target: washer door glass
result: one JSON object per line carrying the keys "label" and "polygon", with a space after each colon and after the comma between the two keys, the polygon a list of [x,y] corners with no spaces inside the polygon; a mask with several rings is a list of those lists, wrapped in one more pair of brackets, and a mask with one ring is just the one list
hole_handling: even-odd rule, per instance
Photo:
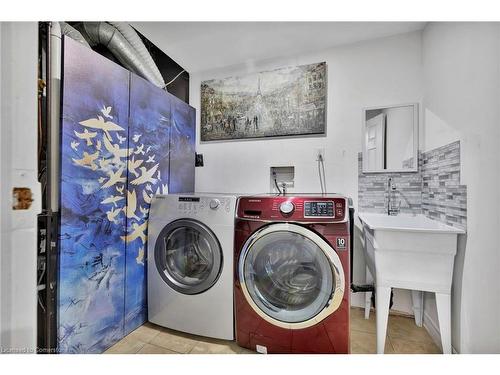
{"label": "washer door glass", "polygon": [[163,229],[159,236],[155,245],[155,262],[160,275],[167,284],[175,290],[184,294],[196,294],[204,292],[214,285],[218,278],[222,269],[222,252],[219,242],[211,230],[203,224],[193,220],[183,219],[172,222]]}
{"label": "washer door glass", "polygon": [[284,323],[296,323],[308,321],[323,311],[330,301],[335,288],[336,281],[329,260],[320,246],[305,235],[290,231],[272,231],[255,239],[248,248],[242,263],[242,282],[246,287],[251,298],[260,310],[272,318]]}

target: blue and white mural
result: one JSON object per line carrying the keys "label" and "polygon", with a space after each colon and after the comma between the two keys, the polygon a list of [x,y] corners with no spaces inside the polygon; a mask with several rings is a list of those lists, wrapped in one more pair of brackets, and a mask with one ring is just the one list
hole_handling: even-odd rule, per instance
{"label": "blue and white mural", "polygon": [[127,143],[129,108],[129,72],[74,41],[66,39],[64,46],[64,69],[61,150],[61,206],[58,314],[59,324],[58,339],[60,353],[100,353],[123,336],[123,323],[125,259],[125,243],[121,237],[125,235],[126,214]]}
{"label": "blue and white mural", "polygon": [[149,206],[153,194],[174,192],[190,192],[194,190],[194,133],[195,113],[193,108],[71,39],[64,39],[63,95],[61,149],[61,209],[58,312],[58,333],[59,351],[63,353],[100,353],[143,323],[147,316],[145,255]]}
{"label": "blue and white mural", "polygon": [[128,177],[127,192],[128,198],[127,223],[126,264],[125,289],[125,335],[145,322],[147,318],[147,303],[145,259],[146,245],[145,236],[136,236],[135,232],[142,229],[147,222],[151,199],[154,193],[168,194],[169,177],[171,104],[169,95],[136,75],[132,75],[130,90],[130,111]]}
{"label": "blue and white mural", "polygon": [[194,169],[195,161],[195,109],[174,96],[171,96],[171,109],[172,113],[170,147],[170,177],[169,192],[174,193],[193,192],[195,185],[195,173]]}

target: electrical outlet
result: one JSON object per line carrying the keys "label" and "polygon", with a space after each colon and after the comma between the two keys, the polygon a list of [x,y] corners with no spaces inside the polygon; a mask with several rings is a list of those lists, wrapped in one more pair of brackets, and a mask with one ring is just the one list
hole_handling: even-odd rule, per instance
{"label": "electrical outlet", "polygon": [[325,149],[323,148],[317,148],[316,151],[316,161],[323,160],[324,162],[325,158]]}

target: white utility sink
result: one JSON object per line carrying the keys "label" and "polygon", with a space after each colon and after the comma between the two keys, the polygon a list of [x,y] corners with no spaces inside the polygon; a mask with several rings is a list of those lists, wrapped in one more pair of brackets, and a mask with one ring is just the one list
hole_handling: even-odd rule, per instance
{"label": "white utility sink", "polygon": [[400,214],[396,216],[372,213],[359,213],[358,216],[363,226],[365,257],[369,271],[374,279],[376,291],[377,352],[383,354],[385,343],[391,288],[411,289],[417,326],[422,324],[423,302],[423,291],[435,293],[441,337],[443,353],[451,353],[451,289],[454,259],[456,253],[458,234],[464,234],[463,230],[446,225],[421,215]]}

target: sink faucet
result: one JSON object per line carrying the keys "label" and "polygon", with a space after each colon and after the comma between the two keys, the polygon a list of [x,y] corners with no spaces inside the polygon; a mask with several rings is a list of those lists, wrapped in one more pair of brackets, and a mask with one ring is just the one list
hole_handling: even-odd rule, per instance
{"label": "sink faucet", "polygon": [[399,213],[400,207],[400,202],[397,206],[394,201],[394,198],[391,200],[392,193],[396,191],[396,187],[392,180],[392,177],[388,177],[388,193],[387,214],[393,216],[397,215]]}

